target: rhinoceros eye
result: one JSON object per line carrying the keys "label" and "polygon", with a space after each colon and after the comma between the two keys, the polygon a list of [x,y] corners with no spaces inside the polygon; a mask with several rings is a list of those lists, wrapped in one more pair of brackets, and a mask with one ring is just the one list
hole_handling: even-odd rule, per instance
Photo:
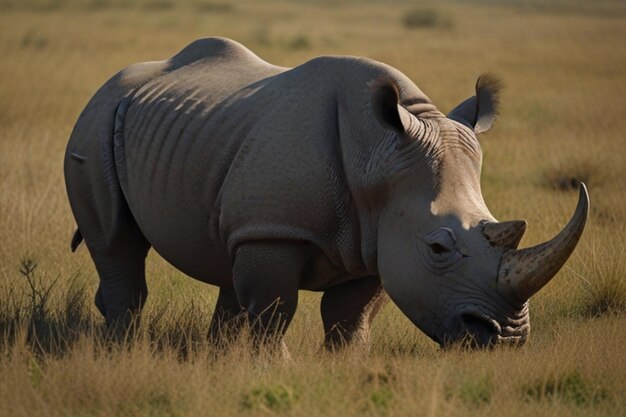
{"label": "rhinoceros eye", "polygon": [[430,243],[429,246],[433,253],[439,255],[450,251],[450,249],[439,243]]}
{"label": "rhinoceros eye", "polygon": [[457,238],[455,233],[451,228],[445,227],[440,227],[421,237],[422,243],[420,252],[423,261],[435,275],[440,275],[448,271],[456,265],[464,258],[457,246]]}
{"label": "rhinoceros eye", "polygon": [[447,263],[452,260],[457,258],[458,251],[455,245],[456,241],[456,235],[450,228],[442,227],[435,230],[423,238],[424,242],[429,249],[431,260],[438,264],[442,263]]}

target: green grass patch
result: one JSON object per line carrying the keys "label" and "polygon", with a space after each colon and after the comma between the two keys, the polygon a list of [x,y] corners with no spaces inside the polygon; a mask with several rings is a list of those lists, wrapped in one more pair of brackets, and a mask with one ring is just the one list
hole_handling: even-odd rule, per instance
{"label": "green grass patch", "polygon": [[244,395],[241,401],[242,408],[246,410],[258,410],[265,411],[284,412],[290,410],[296,402],[298,398],[297,392],[292,388],[283,384],[261,386],[253,389]]}
{"label": "green grass patch", "polygon": [[523,392],[525,398],[529,401],[559,401],[573,404],[578,406],[595,405],[602,401],[607,400],[608,396],[607,390],[599,384],[591,381],[583,377],[581,373],[576,370],[550,377],[544,380],[539,380],[524,387]]}
{"label": "green grass patch", "polygon": [[473,407],[480,407],[489,404],[493,397],[494,388],[491,378],[484,376],[476,376],[472,377],[465,377],[460,380],[457,385],[447,385],[445,388],[445,397],[447,400],[452,402],[457,401],[463,404]]}

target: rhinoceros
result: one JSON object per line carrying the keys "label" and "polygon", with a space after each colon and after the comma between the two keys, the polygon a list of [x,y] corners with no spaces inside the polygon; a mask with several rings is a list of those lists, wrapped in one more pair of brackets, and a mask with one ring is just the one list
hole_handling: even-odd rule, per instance
{"label": "rhinoceros", "polygon": [[72,251],[84,239],[100,279],[95,302],[109,325],[126,321],[131,313],[138,313],[146,300],[145,259],[150,247],[185,274],[220,288],[209,334],[247,317],[253,335],[269,334],[280,340],[295,312],[299,290],[320,291],[326,346],[330,348],[366,338],[372,320],[388,297],[424,333],[442,346],[469,338],[476,347],[525,342],[530,331],[528,300],[558,272],[576,246],[587,219],[589,200],[585,186],[581,184],[578,204],[569,223],[550,241],[525,249],[517,249],[526,228],[525,220],[498,222],[486,207],[480,188],[482,153],[476,135],[491,128],[498,109],[499,79],[488,74],[478,77],[474,94],[445,116],[411,80],[397,69],[371,59],[348,56],[321,56],[292,69],[269,64],[237,42],[223,38],[201,38],[167,60],[134,64],[120,71],[97,91],[78,119],[67,145],[64,168],[68,197],[78,228],[72,242]]}

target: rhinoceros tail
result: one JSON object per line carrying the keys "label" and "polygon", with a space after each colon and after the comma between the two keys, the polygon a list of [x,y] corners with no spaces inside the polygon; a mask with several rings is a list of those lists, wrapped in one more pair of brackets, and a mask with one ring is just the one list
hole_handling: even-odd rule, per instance
{"label": "rhinoceros tail", "polygon": [[81,233],[79,229],[77,229],[74,234],[71,241],[71,252],[75,252],[77,248],[83,240],[82,234]]}

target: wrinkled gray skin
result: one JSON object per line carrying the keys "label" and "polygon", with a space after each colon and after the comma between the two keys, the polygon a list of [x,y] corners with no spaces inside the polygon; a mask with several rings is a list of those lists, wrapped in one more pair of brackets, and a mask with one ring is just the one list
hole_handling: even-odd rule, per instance
{"label": "wrinkled gray skin", "polygon": [[253,335],[283,333],[294,315],[299,289],[324,291],[321,308],[328,348],[366,337],[370,322],[388,295],[418,328],[442,345],[470,336],[473,346],[489,346],[501,341],[524,342],[529,332],[527,300],[558,271],[575,246],[587,218],[588,198],[583,185],[575,218],[553,241],[522,251],[515,250],[526,227],[523,221],[497,223],[485,205],[480,191],[481,150],[475,134],[489,129],[496,114],[498,82],[486,75],[477,82],[477,93],[445,117],[411,80],[395,69],[370,59],[351,57],[319,57],[293,69],[270,65],[236,42],[218,37],[195,41],[169,60],[135,64],[121,71],[98,90],[81,115],[70,138],[65,158],[65,175],[69,199],[79,229],[71,245],[75,249],[83,236],[101,279],[95,302],[109,324],[128,323],[131,312],[138,312],[148,296],[143,263],[151,247],[180,270],[194,278],[221,287],[210,333],[219,341],[227,328],[236,330],[245,316],[252,320]]}

